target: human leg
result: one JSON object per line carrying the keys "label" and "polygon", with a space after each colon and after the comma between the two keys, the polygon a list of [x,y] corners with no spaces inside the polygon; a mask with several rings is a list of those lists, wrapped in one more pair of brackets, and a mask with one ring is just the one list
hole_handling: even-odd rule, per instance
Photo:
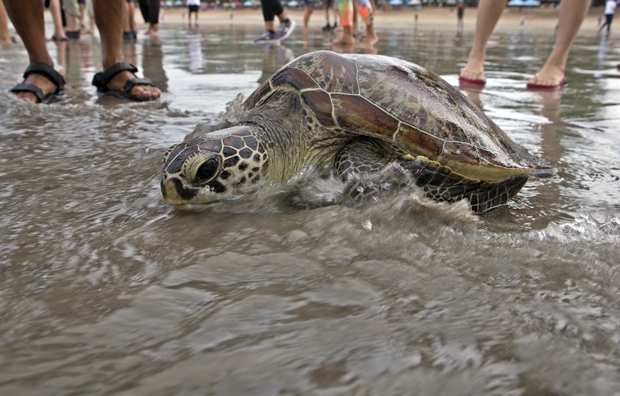
{"label": "human leg", "polygon": [[337,39],[332,42],[333,45],[350,45],[354,44],[353,29],[352,30],[353,20],[353,4],[352,0],[337,0],[341,23],[342,29],[343,27],[342,35]]}
{"label": "human leg", "polygon": [[564,0],[559,12],[559,22],[554,47],[543,67],[527,84],[529,85],[556,87],[560,85],[564,78],[564,74],[569,52],[587,12],[590,4],[590,0]]}
{"label": "human leg", "polygon": [[93,0],[86,0],[86,12],[89,18],[89,24],[88,33],[92,35],[94,34],[94,28],[95,24],[94,19],[94,13]]}
{"label": "human leg", "polygon": [[330,20],[329,13],[330,8],[332,8],[332,4],[333,0],[327,0],[324,2],[325,12],[325,16],[326,24],[323,28],[322,30],[324,31],[328,31],[331,30]]}
{"label": "human leg", "polygon": [[63,41],[67,39],[62,23],[61,11],[60,0],[50,0],[49,5],[49,9],[52,16],[54,27],[54,33],[52,37],[53,40]]}
{"label": "human leg", "polygon": [[600,33],[606,26],[608,34],[610,32],[610,28],[611,22],[613,18],[613,14],[605,14],[605,22],[600,27],[598,31]]}
{"label": "human leg", "polygon": [[9,18],[3,3],[0,1],[0,43],[10,43],[11,41],[8,26]]}
{"label": "human leg", "polygon": [[477,13],[474,41],[467,63],[463,69],[462,68],[459,75],[462,80],[479,81],[484,82],[484,62],[486,55],[486,49],[488,41],[494,29],[506,6],[506,0],[480,0]]}
{"label": "human leg", "polygon": [[614,19],[614,14],[609,14],[607,17],[607,32],[608,34],[611,29],[611,23]]}
{"label": "human leg", "polygon": [[366,33],[365,37],[362,41],[361,46],[371,46],[379,40],[374,30],[373,17],[373,8],[371,0],[354,0],[358,13],[364,22],[366,26]]}
{"label": "human leg", "polygon": [[[126,16],[125,0],[94,0],[95,21],[100,33],[101,37],[103,65],[104,70],[108,69],[112,66],[123,61],[122,46],[122,37],[123,27]],[[146,100],[158,98],[161,93],[159,89],[153,86],[138,84],[131,88],[130,93],[132,97]],[[127,82],[136,77],[130,70],[123,70],[111,77],[107,85],[108,89],[122,92],[124,87]]]}
{"label": "human leg", "polygon": [[135,16],[135,1],[131,0],[127,2],[127,31],[132,32],[132,34],[136,31]]}
{"label": "human leg", "polygon": [[304,15],[303,17],[304,29],[308,29],[309,27],[309,23],[310,17],[314,9],[315,8],[311,5],[309,4],[304,6]]}
{"label": "human leg", "polygon": [[[44,22],[43,3],[39,0],[4,0],[4,4],[7,12],[15,28],[17,33],[21,38],[28,53],[31,64],[34,63],[41,63],[53,67],[54,63],[47,50],[45,37]],[[47,96],[55,92],[56,88],[56,84],[42,74],[36,73],[31,73],[25,78],[24,83],[33,85],[41,89],[43,96]],[[24,100],[32,102],[38,102],[37,96],[32,92],[24,91],[16,92],[17,96]]]}
{"label": "human leg", "polygon": [[159,31],[159,22],[160,4],[160,0],[146,0],[147,5],[148,9],[148,18],[149,30],[147,33],[152,36],[154,34]]}
{"label": "human leg", "polygon": [[68,38],[76,39],[80,37],[80,30],[79,21],[80,13],[79,6],[77,0],[61,0],[62,9],[65,13],[66,25],[66,34]]}
{"label": "human leg", "polygon": [[[291,33],[294,28],[295,24],[288,16],[286,11],[283,8],[279,0],[261,0],[261,4],[266,31],[262,36],[253,41],[257,43],[286,39]],[[277,32],[275,30],[274,22],[276,15],[280,22],[280,25]]]}
{"label": "human leg", "polygon": [[84,23],[86,11],[86,7],[85,0],[78,0],[79,11],[80,13],[79,18],[80,28],[84,28]]}
{"label": "human leg", "polygon": [[139,6],[141,12],[145,22],[148,26],[147,35],[151,36],[160,29],[158,24],[159,20],[160,2],[159,0],[138,0]]}

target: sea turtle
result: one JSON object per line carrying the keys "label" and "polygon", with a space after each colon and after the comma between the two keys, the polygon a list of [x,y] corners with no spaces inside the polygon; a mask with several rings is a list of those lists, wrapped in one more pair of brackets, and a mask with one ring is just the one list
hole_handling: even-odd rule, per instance
{"label": "sea turtle", "polygon": [[473,103],[439,76],[415,64],[387,56],[351,54],[343,55],[328,51],[316,51],[299,57],[283,67],[264,83],[243,103],[244,115],[236,125],[188,140],[171,147],[165,155],[161,186],[164,199],[178,209],[199,210],[214,201],[238,199],[256,191],[264,180],[288,181],[298,177],[334,175],[345,182],[344,196],[355,202],[410,183],[423,188],[427,196],[436,201],[453,202],[467,198],[474,212],[483,213],[504,204],[522,188],[536,164],[535,158],[511,139]]}

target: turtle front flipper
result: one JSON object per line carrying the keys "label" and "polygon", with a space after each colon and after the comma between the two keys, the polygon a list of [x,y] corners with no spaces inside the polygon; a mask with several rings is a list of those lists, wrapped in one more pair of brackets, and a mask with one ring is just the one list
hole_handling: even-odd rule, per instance
{"label": "turtle front flipper", "polygon": [[454,172],[450,168],[421,156],[415,158],[409,155],[400,158],[396,161],[413,177],[417,186],[422,187],[428,197],[438,202],[455,202],[465,198],[469,199],[472,209],[476,213],[481,214],[505,204],[510,199],[519,192],[529,178],[528,173],[511,177],[498,181],[490,181],[471,179]]}
{"label": "turtle front flipper", "polygon": [[381,144],[372,139],[360,138],[345,145],[336,155],[334,165],[336,173],[346,184],[344,193],[345,197],[355,203],[359,203],[369,198],[405,185],[405,179],[399,170],[385,171],[389,164],[395,160],[386,156],[388,151],[383,148]]}

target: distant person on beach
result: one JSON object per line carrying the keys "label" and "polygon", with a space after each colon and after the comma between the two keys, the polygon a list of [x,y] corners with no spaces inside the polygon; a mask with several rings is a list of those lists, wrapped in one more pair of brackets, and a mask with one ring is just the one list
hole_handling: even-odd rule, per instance
{"label": "distant person on beach", "polygon": [[604,15],[605,15],[605,21],[598,31],[600,33],[606,26],[607,28],[607,32],[609,35],[611,25],[615,12],[615,10],[617,6],[617,4],[615,0],[608,0],[606,3]]}
{"label": "distant person on beach", "polygon": [[[338,25],[337,21],[338,19],[338,14],[335,8],[334,7],[334,0],[326,0],[324,1],[325,13],[326,25],[321,29],[324,31],[328,31],[336,29]],[[334,24],[330,26],[330,19],[329,15],[330,11],[333,12],[334,16]]]}
{"label": "distant person on beach", "polygon": [[[261,6],[266,30],[261,36],[254,40],[255,43],[274,43],[287,38],[293,31],[295,23],[292,19],[289,19],[279,0],[261,0]],[[274,22],[276,15],[280,22],[279,28],[276,32]]]}
{"label": "distant person on beach", "polygon": [[457,8],[457,30],[462,30],[464,25],[463,18],[464,18],[465,6],[464,1],[459,1],[456,8]]}
{"label": "distant person on beach", "polygon": [[374,30],[373,17],[373,7],[370,0],[338,0],[338,6],[340,15],[341,25],[343,29],[342,34],[339,38],[332,42],[333,45],[342,46],[347,46],[355,44],[354,31],[353,33],[354,17],[354,2],[358,13],[363,20],[366,26],[366,34],[361,43],[361,46],[366,47],[373,47],[371,46],[379,40]]}
{"label": "distant person on beach", "polygon": [[[554,48],[540,71],[526,84],[529,89],[556,89],[565,85],[567,80],[564,74],[569,52],[590,5],[590,0],[563,0],[559,13],[559,20]],[[481,85],[486,83],[484,68],[487,44],[494,29],[506,6],[506,1],[496,0],[480,0],[476,22],[474,42],[466,66],[459,72],[459,82]]]}
{"label": "distant person on beach", "polygon": [[193,13],[194,15],[194,26],[198,28],[198,14],[200,7],[200,0],[187,0],[188,12],[188,23],[191,28],[191,17]]}
{"label": "distant person on beach", "polygon": [[[7,12],[28,53],[30,63],[24,74],[24,81],[10,90],[22,100],[36,103],[49,101],[52,97],[64,94],[65,79],[54,68],[54,63],[47,49],[45,37],[44,4],[39,0],[3,0]],[[137,78],[134,73],[138,70],[133,66],[125,63],[122,51],[122,37],[125,14],[125,0],[94,0],[94,11],[95,21],[101,35],[102,61],[104,71],[94,76],[93,83],[101,93],[124,97],[131,100],[152,100],[158,98],[162,92],[147,79]]]}
{"label": "distant person on beach", "polygon": [[160,0],[138,0],[139,7],[144,20],[148,27],[146,34],[152,36],[156,34],[159,30],[159,22],[160,4]]}
{"label": "distant person on beach", "polygon": [[126,0],[126,16],[124,25],[123,36],[123,41],[128,42],[133,41],[137,39],[137,33],[135,23],[135,0]]}
{"label": "distant person on beach", "polygon": [[80,10],[79,5],[77,0],[62,0],[61,3],[62,10],[64,11],[64,20],[66,23],[66,27],[65,34],[68,39],[80,39],[80,32],[81,28],[80,23]]}
{"label": "distant person on beach", "polygon": [[303,22],[304,24],[304,31],[307,31],[309,28],[309,21],[312,13],[316,5],[316,0],[302,0],[302,4],[304,8]]}

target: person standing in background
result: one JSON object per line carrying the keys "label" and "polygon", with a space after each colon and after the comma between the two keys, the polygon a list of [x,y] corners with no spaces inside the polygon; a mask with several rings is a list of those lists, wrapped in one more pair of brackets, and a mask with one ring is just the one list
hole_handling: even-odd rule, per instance
{"label": "person standing in background", "polygon": [[[338,19],[338,13],[336,9],[334,7],[334,0],[325,0],[324,4],[325,8],[325,13],[326,25],[321,29],[324,31],[328,31],[336,29],[338,25],[337,21]],[[330,19],[329,15],[330,11],[332,11],[334,15],[334,22],[333,27],[330,23]]]}
{"label": "person standing in background", "polygon": [[[570,50],[590,5],[590,0],[564,0],[559,12],[557,33],[554,46],[541,70],[528,81],[527,88],[532,89],[550,90],[558,89],[567,84],[567,80],[564,73]],[[474,41],[466,65],[459,73],[459,81],[463,83],[481,85],[485,84],[484,64],[488,42],[495,27],[506,7],[506,0],[480,0],[476,22]]]}
{"label": "person standing in background", "polygon": [[611,25],[615,12],[615,10],[617,6],[617,4],[615,0],[609,0],[606,2],[605,11],[605,21],[603,25],[599,28],[598,32],[600,33],[603,29],[603,28],[607,27],[607,32],[609,35]]}
{"label": "person standing in background", "polygon": [[332,45],[343,46],[349,46],[355,44],[354,31],[354,2],[355,4],[355,8],[363,20],[366,26],[366,34],[360,45],[363,47],[372,47],[374,43],[378,41],[378,38],[374,30],[373,15],[373,6],[371,0],[338,0],[338,9],[339,9],[341,25],[343,29],[342,34],[339,38],[332,42]]}
{"label": "person standing in background", "polygon": [[66,25],[66,29],[65,34],[68,39],[80,39],[80,10],[79,5],[77,0],[61,0],[62,11],[63,10],[65,14]]}
{"label": "person standing in background", "polygon": [[133,41],[137,39],[137,34],[135,20],[135,0],[126,0],[126,16],[123,33],[123,41],[128,42]]}
{"label": "person standing in background", "polygon": [[195,16],[194,20],[195,22],[193,26],[198,27],[198,14],[200,7],[200,0],[187,0],[188,12],[188,23],[190,28],[191,26],[191,17],[193,12]]}
{"label": "person standing in background", "polygon": [[[293,31],[295,24],[293,20],[289,19],[279,0],[261,0],[261,5],[266,31],[258,38],[253,41],[258,44],[263,43],[274,43],[287,38]],[[280,22],[278,31],[275,31],[274,20],[276,15]]]}
{"label": "person standing in background", "polygon": [[159,20],[160,4],[160,0],[138,0],[139,5],[141,13],[145,22],[148,26],[146,34],[152,36],[159,31]]}
{"label": "person standing in background", "polygon": [[465,9],[465,5],[463,0],[459,1],[456,8],[457,8],[457,31],[462,31],[463,29],[464,23],[463,21]]}

